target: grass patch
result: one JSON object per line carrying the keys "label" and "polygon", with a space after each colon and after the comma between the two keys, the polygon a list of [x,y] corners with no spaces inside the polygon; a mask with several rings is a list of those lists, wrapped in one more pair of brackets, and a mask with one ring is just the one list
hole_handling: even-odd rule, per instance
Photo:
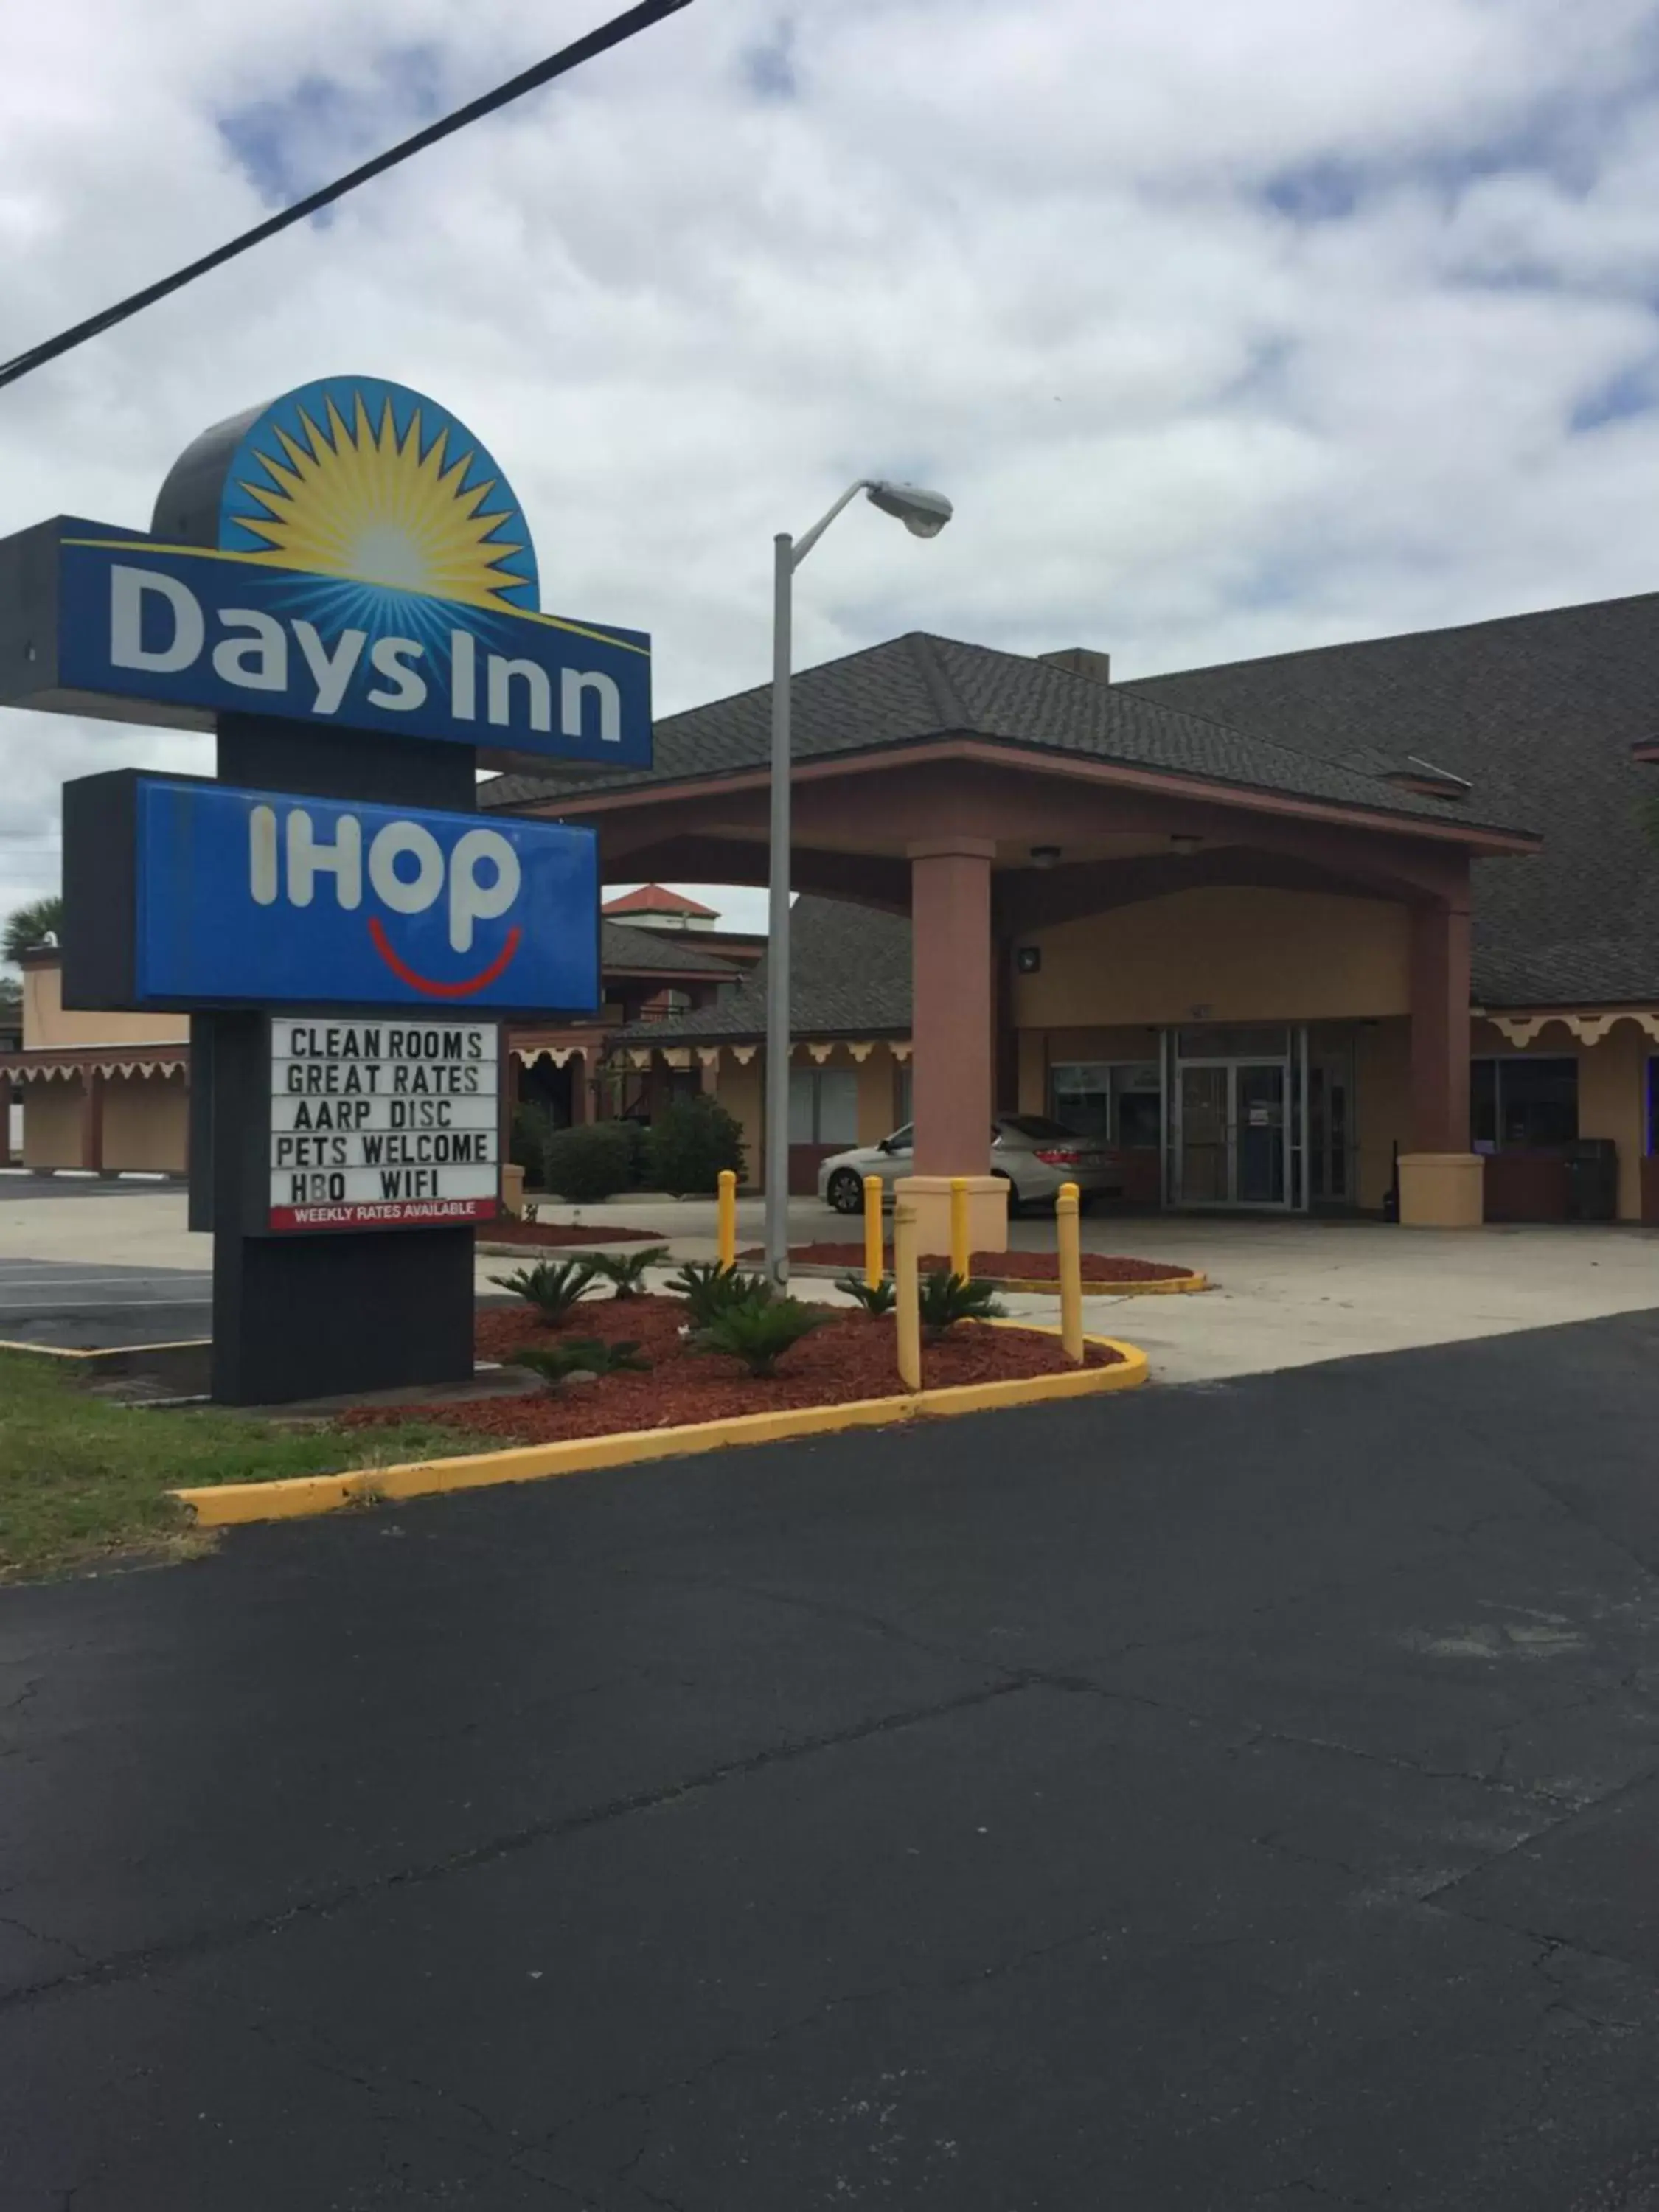
{"label": "grass patch", "polygon": [[[173,1487],[261,1480],[454,1455],[470,1447],[454,1428],[413,1421],[368,1431],[289,1428],[210,1409],[149,1411],[90,1397],[70,1379],[68,1362],[0,1352],[0,1583],[61,1572],[114,1559],[179,1557],[210,1549],[212,1539],[192,1530],[187,1515],[166,1493]],[[478,1449],[498,1449],[499,1437],[479,1438]]]}

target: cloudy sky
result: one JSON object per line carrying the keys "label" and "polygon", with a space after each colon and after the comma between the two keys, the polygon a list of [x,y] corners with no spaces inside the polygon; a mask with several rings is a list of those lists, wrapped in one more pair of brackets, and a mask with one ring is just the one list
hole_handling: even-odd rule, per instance
{"label": "cloudy sky", "polygon": [[[866,508],[851,512],[800,573],[797,655],[803,665],[916,626],[1027,651],[1087,642],[1132,674],[1659,587],[1659,3],[1621,0],[698,0],[679,17],[0,395],[0,533],[61,511],[142,526],[169,462],[201,428],[321,374],[363,371],[431,391],[494,447],[534,526],[547,606],[653,631],[659,707],[671,709],[761,680],[768,671],[771,533],[805,526],[851,477],[902,473],[949,491],[958,520],[926,545]],[[0,94],[0,356],[133,289],[603,19],[607,0],[56,0],[11,15]],[[9,712],[0,716],[0,909],[54,886],[62,778],[135,761],[206,771],[205,742]]]}

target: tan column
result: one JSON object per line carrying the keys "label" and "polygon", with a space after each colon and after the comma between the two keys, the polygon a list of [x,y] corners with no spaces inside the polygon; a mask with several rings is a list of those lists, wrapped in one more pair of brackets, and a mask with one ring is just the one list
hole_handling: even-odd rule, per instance
{"label": "tan column", "polygon": [[1411,1141],[1413,1151],[1425,1153],[1468,1152],[1469,1146],[1470,1015],[1470,917],[1467,906],[1436,905],[1413,908],[1411,936]]}
{"label": "tan column", "polygon": [[80,1137],[81,1169],[101,1172],[104,1165],[104,1129],[105,1076],[99,1070],[88,1067],[82,1077]]}
{"label": "tan column", "polygon": [[917,1205],[921,1251],[927,1255],[948,1249],[949,1182],[953,1176],[971,1178],[970,1243],[978,1249],[1000,1249],[1006,1246],[1006,1186],[989,1176],[991,1124],[994,1104],[994,984],[992,963],[991,878],[994,847],[988,840],[954,837],[911,847],[913,946],[913,1103],[915,1176],[906,1183]]}
{"label": "tan column", "polygon": [[1401,1156],[1400,1172],[1400,1218],[1404,1226],[1477,1226],[1484,1217],[1484,1161],[1470,1151],[1470,918],[1466,889],[1446,900],[1412,908],[1411,920],[1410,1151]]}

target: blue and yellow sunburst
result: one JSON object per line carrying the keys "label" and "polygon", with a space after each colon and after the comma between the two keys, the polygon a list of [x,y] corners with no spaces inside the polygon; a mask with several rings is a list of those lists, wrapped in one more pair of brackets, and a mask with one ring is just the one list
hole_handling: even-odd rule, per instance
{"label": "blue and yellow sunburst", "polygon": [[[246,431],[225,475],[220,514],[220,548],[258,563],[312,577],[339,578],[340,613],[370,617],[388,593],[504,613],[536,611],[539,584],[530,534],[511,488],[485,448],[446,409],[403,387],[372,379],[331,378],[299,388],[260,413]],[[406,605],[409,628],[425,629],[423,612]]]}

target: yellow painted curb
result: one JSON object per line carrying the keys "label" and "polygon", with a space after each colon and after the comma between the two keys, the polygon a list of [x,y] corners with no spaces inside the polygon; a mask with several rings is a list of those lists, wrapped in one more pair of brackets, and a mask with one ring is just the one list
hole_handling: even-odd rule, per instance
{"label": "yellow painted curb", "polygon": [[[1200,1272],[1171,1278],[1110,1282],[1091,1282],[1085,1277],[1081,1286],[1084,1298],[1156,1295],[1182,1295],[1206,1291],[1212,1287],[1207,1277]],[[998,1291],[1059,1295],[1059,1284],[1054,1279],[1008,1279],[998,1277],[980,1279],[990,1281]]]}
{"label": "yellow painted curb", "polygon": [[[1145,1295],[1182,1295],[1207,1291],[1212,1287],[1207,1276],[1200,1272],[1161,1279],[1105,1282],[1084,1280],[1082,1287],[1084,1298]],[[997,1291],[1060,1295],[1056,1279],[1020,1279],[983,1277]],[[793,1263],[791,1273],[809,1279],[834,1280],[854,1270],[821,1263]]]}
{"label": "yellow painted curb", "polygon": [[137,1345],[83,1348],[64,1347],[22,1341],[0,1340],[0,1352],[24,1353],[74,1361],[107,1360],[118,1357],[132,1357],[145,1353],[198,1349],[208,1344],[210,1340],[199,1339]]}
{"label": "yellow painted curb", "polygon": [[1134,1389],[1147,1381],[1148,1357],[1139,1348],[1117,1340],[1092,1336],[1087,1340],[1118,1352],[1115,1365],[813,1407],[768,1412],[704,1423],[511,1448],[496,1452],[270,1481],[177,1489],[168,1493],[191,1510],[198,1525],[215,1527],[319,1515],[358,1504],[475,1489],[854,1429],[891,1425],[913,1419],[939,1418]]}

